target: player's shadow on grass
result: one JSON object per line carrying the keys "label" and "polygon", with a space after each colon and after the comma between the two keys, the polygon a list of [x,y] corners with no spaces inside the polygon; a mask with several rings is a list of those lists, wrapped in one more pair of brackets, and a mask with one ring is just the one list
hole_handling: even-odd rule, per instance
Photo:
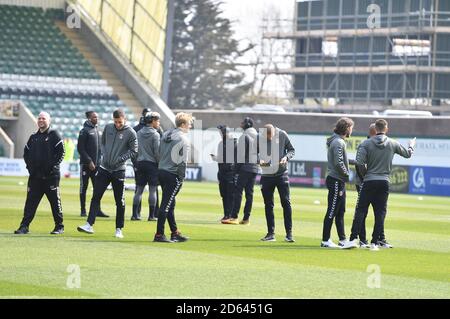
{"label": "player's shadow on grass", "polygon": [[[262,249],[284,250],[322,250],[324,251],[325,249],[319,246],[315,245],[305,245],[293,243],[284,243],[280,245],[273,245],[266,243],[262,243],[259,245],[248,245],[234,246],[237,248],[250,248],[255,249],[253,248]],[[337,249],[335,250],[339,250],[341,249]]]}
{"label": "player's shadow on grass", "polygon": [[193,241],[200,242],[237,242],[250,242],[251,240],[246,239],[242,239],[224,238],[209,238],[195,239],[194,237]]}
{"label": "player's shadow on grass", "polygon": [[180,219],[180,220],[176,222],[180,224],[191,225],[220,225],[220,221],[209,221],[191,220],[184,220]]}
{"label": "player's shadow on grass", "polygon": [[[165,243],[161,244],[153,241],[153,237],[149,239],[136,240],[118,239],[104,239],[106,238],[100,239],[96,239],[91,237],[73,236],[66,236],[66,238],[70,238],[72,242],[85,242],[100,243],[109,242],[130,244],[137,243],[135,244],[147,243],[151,243],[157,245],[164,245],[172,246],[174,243]],[[222,242],[226,242],[227,244],[232,243],[249,242],[249,240],[241,239],[214,239],[204,238],[200,239],[196,238],[191,238],[185,243],[176,243],[176,245],[186,245],[192,243],[197,244],[201,243]]]}
{"label": "player's shadow on grass", "polygon": [[0,232],[0,237],[11,238],[53,238],[62,237],[59,235],[53,235],[42,233],[29,233],[24,235],[14,234],[14,231],[10,231],[12,232]]}

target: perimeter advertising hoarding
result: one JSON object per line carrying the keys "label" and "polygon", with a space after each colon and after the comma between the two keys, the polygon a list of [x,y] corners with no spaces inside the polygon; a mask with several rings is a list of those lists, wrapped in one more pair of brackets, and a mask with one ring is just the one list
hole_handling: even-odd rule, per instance
{"label": "perimeter advertising hoarding", "polygon": [[[392,171],[390,175],[390,192],[397,193],[408,193],[409,189],[409,178],[410,180],[409,167],[407,166],[403,166],[393,165]],[[350,179],[349,184],[354,185],[356,180],[355,181],[356,172],[354,166],[350,166]]]}
{"label": "perimeter advertising hoarding", "polygon": [[[0,158],[0,176],[28,176],[28,171],[27,171],[25,163],[23,159],[16,159]],[[78,162],[62,162],[60,166],[61,176],[68,178],[79,178],[80,170],[80,166]],[[202,181],[202,168],[197,166],[192,166],[188,165],[186,172],[186,181]],[[134,172],[133,167],[131,163],[127,163],[126,168],[126,178],[130,179],[134,179]]]}
{"label": "perimeter advertising hoarding", "polygon": [[[326,169],[327,163],[323,162],[297,161],[288,161],[289,180],[291,186],[308,187],[321,188],[326,187],[325,180]],[[259,182],[261,177],[259,174],[256,178],[256,181]]]}
{"label": "perimeter advertising hoarding", "polygon": [[432,195],[443,196],[450,196],[450,168],[429,167],[419,166],[410,166],[410,174],[409,193],[414,194]]}
{"label": "perimeter advertising hoarding", "polygon": [[326,167],[327,163],[323,162],[296,161],[289,161],[289,165],[288,167],[290,179],[290,184],[294,186],[312,187],[317,188],[325,187],[325,181]]}
{"label": "perimeter advertising hoarding", "polygon": [[23,160],[15,159],[4,158],[0,158],[0,176],[28,176],[28,172],[26,168],[25,162]]}
{"label": "perimeter advertising hoarding", "polygon": [[[322,188],[326,188],[326,180],[327,162],[290,161],[288,166],[291,186]],[[390,191],[394,193],[408,193],[409,189],[409,183],[410,177],[409,173],[410,171],[408,166],[394,166],[390,176]],[[350,168],[350,180],[349,184],[354,185],[355,183],[355,171],[353,165]]]}

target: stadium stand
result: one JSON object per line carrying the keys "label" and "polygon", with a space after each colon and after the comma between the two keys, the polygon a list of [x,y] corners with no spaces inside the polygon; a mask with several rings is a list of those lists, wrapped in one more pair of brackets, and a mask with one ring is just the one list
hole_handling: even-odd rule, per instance
{"label": "stadium stand", "polygon": [[0,69],[1,73],[34,75],[59,77],[78,78],[99,79],[98,74],[94,70],[78,51],[62,33],[53,22],[51,16],[57,16],[52,9],[50,15],[41,8],[12,6],[2,5],[0,8],[0,27],[2,31],[0,38],[0,44],[2,48],[2,64]]}
{"label": "stadium stand", "polygon": [[0,145],[0,157],[4,157],[5,155],[5,151],[2,145]]}
{"label": "stadium stand", "polygon": [[84,114],[87,110],[93,109],[99,113],[100,119],[99,126],[103,126],[110,120],[113,109],[122,108],[125,112],[129,120],[133,123],[136,119],[133,113],[114,91],[107,81],[100,76],[89,62],[57,25],[55,21],[64,19],[64,10],[56,9],[49,9],[45,10],[41,8],[5,5],[0,5],[0,74],[0,100],[21,100],[35,116],[42,110],[47,110],[53,117],[53,127],[61,132],[65,138],[76,139],[85,119]]}

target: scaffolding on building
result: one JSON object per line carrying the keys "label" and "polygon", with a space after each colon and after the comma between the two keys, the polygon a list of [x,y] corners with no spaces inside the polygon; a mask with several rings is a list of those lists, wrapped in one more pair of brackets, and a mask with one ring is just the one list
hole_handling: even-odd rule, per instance
{"label": "scaffolding on building", "polygon": [[264,39],[291,40],[295,42],[295,62],[291,67],[266,69],[263,71],[272,74],[288,74],[294,76],[293,93],[299,104],[305,104],[310,100],[316,101],[320,107],[329,102],[335,109],[356,110],[381,110],[394,107],[430,110],[436,113],[450,112],[450,1],[436,0],[338,0],[330,1],[318,0],[297,2],[295,15],[296,19],[292,23],[290,32],[289,27],[264,33]]}

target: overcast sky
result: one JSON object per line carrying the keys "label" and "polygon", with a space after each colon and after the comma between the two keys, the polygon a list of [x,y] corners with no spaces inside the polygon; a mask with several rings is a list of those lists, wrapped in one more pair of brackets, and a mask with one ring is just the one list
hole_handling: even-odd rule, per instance
{"label": "overcast sky", "polygon": [[283,19],[294,19],[294,14],[295,0],[224,0],[223,10],[226,17],[233,21],[235,21],[234,26],[237,35],[241,34],[245,37],[254,37],[261,25],[261,20],[265,13],[272,8],[278,9]]}
{"label": "overcast sky", "polygon": [[[224,12],[224,16],[232,21],[236,39],[240,40],[245,39],[251,39],[251,43],[260,43],[262,36],[262,26],[264,18],[273,18],[273,13],[276,12],[280,15],[280,19],[290,20],[282,24],[286,27],[292,28],[292,24],[294,19],[294,12],[296,0],[223,0],[224,3],[222,7]],[[265,91],[270,93],[270,95],[276,95],[281,97],[286,95],[286,87],[285,82],[278,76],[272,74],[265,82]],[[246,81],[251,82],[253,78],[253,70],[250,68],[240,68],[246,75]],[[254,55],[250,51],[240,62],[249,62],[253,59]],[[255,50],[260,50],[260,48],[255,48]]]}

